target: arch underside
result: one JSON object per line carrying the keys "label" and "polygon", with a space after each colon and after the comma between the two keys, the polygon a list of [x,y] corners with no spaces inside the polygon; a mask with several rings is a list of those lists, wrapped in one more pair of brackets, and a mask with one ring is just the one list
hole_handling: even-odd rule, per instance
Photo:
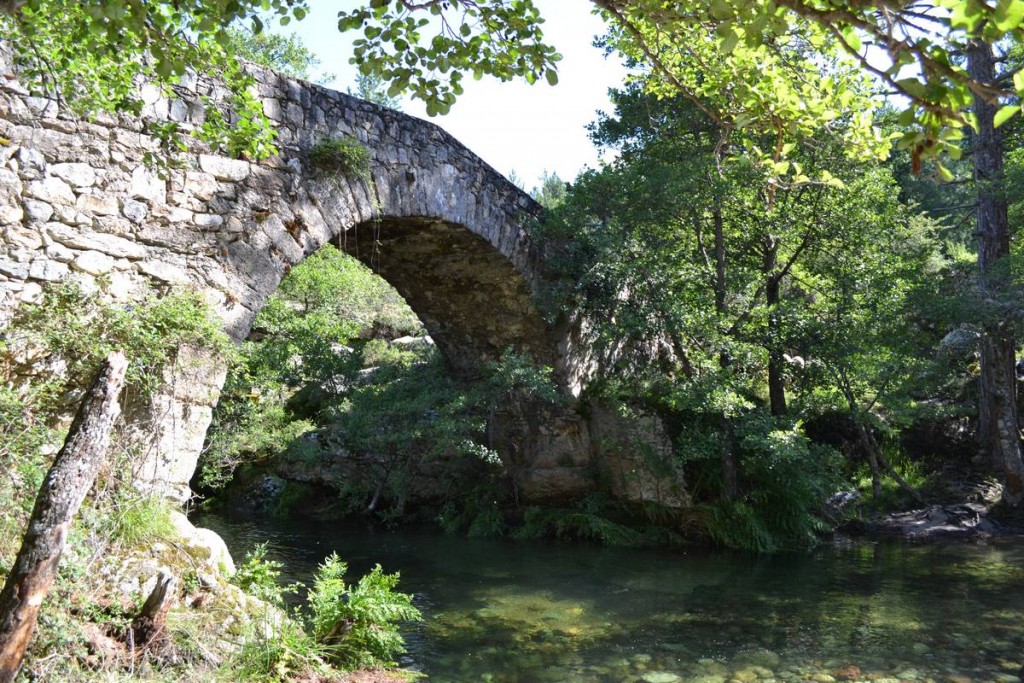
{"label": "arch underside", "polygon": [[482,363],[498,359],[506,349],[529,355],[539,362],[552,365],[554,360],[548,328],[533,303],[526,281],[509,260],[488,242],[461,225],[426,217],[382,218],[364,223],[339,235],[339,247],[363,262],[391,284],[406,300],[421,320],[451,369],[459,374],[474,374]]}

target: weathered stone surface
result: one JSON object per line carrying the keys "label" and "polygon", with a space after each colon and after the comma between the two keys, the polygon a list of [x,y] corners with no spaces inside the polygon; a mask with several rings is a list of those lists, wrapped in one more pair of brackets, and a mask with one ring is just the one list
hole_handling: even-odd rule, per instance
{"label": "weathered stone surface", "polygon": [[165,181],[161,180],[157,174],[140,164],[132,173],[128,192],[129,196],[135,199],[145,199],[155,203],[162,203],[166,201],[166,186]]}
{"label": "weathered stone surface", "polygon": [[185,179],[184,190],[186,194],[190,194],[201,200],[210,200],[217,194],[219,187],[217,180],[212,174],[203,172],[188,172]]}
{"label": "weathered stone surface", "polygon": [[23,202],[25,213],[30,220],[41,222],[49,221],[55,211],[52,206],[44,202],[26,198]]}
{"label": "weathered stone surface", "polygon": [[16,224],[12,224],[5,232],[5,240],[7,244],[33,251],[38,251],[43,245],[42,235],[36,230],[29,228],[24,228]]}
{"label": "weathered stone surface", "polygon": [[[28,268],[25,264],[14,262],[0,255],[0,274],[18,280],[24,280],[28,278]],[[5,285],[8,289],[11,285]]]}
{"label": "weathered stone surface", "polygon": [[33,260],[29,269],[29,277],[33,279],[48,281],[58,281],[70,273],[67,264],[46,258],[37,258]]}
{"label": "weathered stone surface", "polygon": [[101,194],[83,194],[78,197],[75,207],[84,212],[96,215],[118,215],[120,212],[120,207],[117,198],[109,195]]}
{"label": "weathered stone surface", "polygon": [[654,416],[635,407],[613,406],[602,403],[591,403],[588,409],[590,436],[595,446],[603,476],[614,497],[640,503],[652,503],[671,508],[689,507],[690,501],[685,489],[682,468],[675,456],[674,447],[661,421]]}
{"label": "weathered stone surface", "polygon": [[123,215],[134,223],[139,224],[147,217],[148,209],[145,204],[131,199],[127,199],[123,202],[122,211]]}
{"label": "weathered stone surface", "polygon": [[20,223],[25,213],[21,203],[22,182],[18,175],[12,171],[4,168],[0,168],[0,226]]}
{"label": "weathered stone surface", "polygon": [[208,554],[208,561],[223,573],[229,575],[234,574],[235,566],[225,542],[216,533],[211,530],[194,526],[183,513],[173,511],[171,515],[171,522],[177,535],[183,539],[187,544],[204,548]]}
{"label": "weathered stone surface", "polygon": [[190,278],[188,272],[183,268],[173,264],[161,261],[154,260],[140,262],[138,267],[140,272],[167,283],[174,285],[186,285],[190,283]]}
{"label": "weathered stone surface", "polygon": [[171,366],[165,368],[162,388],[143,401],[131,404],[125,409],[131,425],[129,441],[139,455],[133,467],[133,478],[140,489],[156,491],[185,503],[191,495],[189,482],[194,472],[220,388],[226,375],[226,364],[208,351],[182,346]]}

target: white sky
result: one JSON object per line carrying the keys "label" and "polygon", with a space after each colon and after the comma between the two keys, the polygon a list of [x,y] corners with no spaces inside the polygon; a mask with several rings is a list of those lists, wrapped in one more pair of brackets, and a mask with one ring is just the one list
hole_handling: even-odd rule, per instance
{"label": "white sky", "polygon": [[[592,46],[593,37],[603,32],[603,22],[590,13],[592,6],[589,0],[534,0],[546,22],[543,26],[545,37],[564,56],[558,67],[560,83],[553,87],[541,82],[531,86],[519,81],[503,82],[487,78],[475,82],[471,76],[463,80],[465,91],[448,115],[428,118],[420,101],[406,100],[402,106],[406,113],[428,119],[446,129],[470,149],[506,176],[514,170],[527,190],[534,187],[543,172],[555,172],[564,180],[570,181],[586,166],[597,166],[598,154],[589,140],[585,126],[596,119],[596,110],[611,111],[607,91],[622,84],[627,70],[615,59],[605,59],[601,50]],[[311,11],[303,21],[291,24],[288,28],[300,36],[304,44],[320,58],[323,71],[336,74],[338,79],[327,85],[343,90],[354,86],[356,71],[348,62],[355,33],[340,35],[337,30],[337,3],[326,0],[310,0]],[[274,26],[274,31],[287,31]]]}

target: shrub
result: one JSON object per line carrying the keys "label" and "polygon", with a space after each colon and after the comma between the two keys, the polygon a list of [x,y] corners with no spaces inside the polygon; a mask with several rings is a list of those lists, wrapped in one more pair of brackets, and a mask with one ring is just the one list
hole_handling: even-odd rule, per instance
{"label": "shrub", "polygon": [[328,647],[329,659],[346,668],[395,666],[394,656],[404,651],[404,641],[398,629],[398,622],[418,621],[422,619],[421,613],[412,604],[412,596],[395,591],[400,574],[385,574],[379,564],[354,585],[347,585],[343,580],[348,566],[333,552],[320,567],[308,597],[311,614],[311,628],[314,639]]}
{"label": "shrub", "polygon": [[232,582],[248,594],[271,604],[281,606],[284,601],[284,595],[289,589],[282,587],[279,581],[281,573],[282,563],[267,559],[268,543],[257,544],[257,545],[246,554],[243,560],[236,568],[235,574],[231,578]]}
{"label": "shrub", "polygon": [[30,365],[34,381],[50,373],[48,381],[36,381],[28,390],[35,410],[59,411],[70,392],[85,389],[107,354],[115,350],[122,350],[130,360],[126,383],[131,390],[145,394],[155,390],[162,380],[162,368],[172,360],[178,348],[187,345],[210,349],[224,356],[232,354],[233,346],[223,331],[221,322],[201,295],[184,292],[160,296],[152,295],[138,302],[114,303],[105,300],[101,292],[87,293],[74,283],[61,283],[45,288],[41,301],[20,308],[8,328],[8,344],[1,348],[9,369],[16,374]]}
{"label": "shrub", "polygon": [[[719,545],[733,549],[772,552],[782,548],[807,547],[817,542],[817,534],[829,529],[818,514],[827,495],[836,489],[838,466],[836,453],[827,447],[814,444],[805,436],[800,424],[773,417],[764,411],[754,409],[739,414],[732,421],[732,441],[740,468],[740,497],[734,500],[720,499],[701,503],[693,520],[695,532],[706,536]],[[721,436],[714,428],[689,425],[685,433],[690,455],[687,460],[691,468],[690,476],[693,481],[706,481],[720,473],[720,450],[729,440]],[[713,496],[715,486],[707,486]]]}

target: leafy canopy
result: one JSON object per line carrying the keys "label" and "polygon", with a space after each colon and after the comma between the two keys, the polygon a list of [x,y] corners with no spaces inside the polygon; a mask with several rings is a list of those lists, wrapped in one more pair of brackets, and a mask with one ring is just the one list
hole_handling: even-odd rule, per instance
{"label": "leafy canopy", "polygon": [[520,76],[531,84],[543,77],[553,86],[557,81],[555,63],[561,58],[554,48],[543,43],[542,18],[531,0],[460,0],[416,2],[405,0],[373,0],[356,9],[339,12],[339,31],[360,30],[363,36],[355,41],[353,61],[363,74],[376,74],[391,83],[388,94],[393,96],[409,90],[414,97],[425,100],[428,115],[446,114],[463,90],[463,73],[471,73],[477,80],[488,74],[504,81]]}
{"label": "leafy canopy", "polygon": [[[799,82],[801,67],[796,61],[778,61],[779,47],[801,42],[816,53],[816,59],[826,59],[835,48],[852,58],[861,73],[870,75],[889,93],[906,97],[907,104],[900,116],[900,124],[909,129],[899,144],[910,151],[916,165],[920,158],[945,153],[955,158],[959,156],[958,140],[965,125],[974,125],[966,110],[976,96],[995,102],[1024,90],[1024,75],[1016,73],[999,83],[978,83],[969,76],[960,56],[971,41],[997,42],[1006,39],[1021,39],[1024,3],[1019,0],[1000,0],[991,3],[974,0],[938,0],[934,2],[888,3],[835,2],[828,0],[779,0],[767,3],[748,0],[697,0],[671,5],[651,0],[594,0],[603,12],[636,40],[648,43],[647,60],[662,75],[670,71],[657,63],[666,45],[679,49],[688,31],[704,29],[704,43],[712,39],[720,52],[730,55],[741,65],[748,51],[768,60],[756,87],[769,94],[770,107],[759,110],[770,117],[790,99],[787,83]],[[798,117],[807,122],[827,120],[827,112],[810,105]],[[1016,113],[1019,105],[1004,106],[996,120],[1000,124]],[[730,81],[738,76],[741,92],[745,83],[742,70],[729,76]],[[697,56],[703,44],[682,47]]]}

